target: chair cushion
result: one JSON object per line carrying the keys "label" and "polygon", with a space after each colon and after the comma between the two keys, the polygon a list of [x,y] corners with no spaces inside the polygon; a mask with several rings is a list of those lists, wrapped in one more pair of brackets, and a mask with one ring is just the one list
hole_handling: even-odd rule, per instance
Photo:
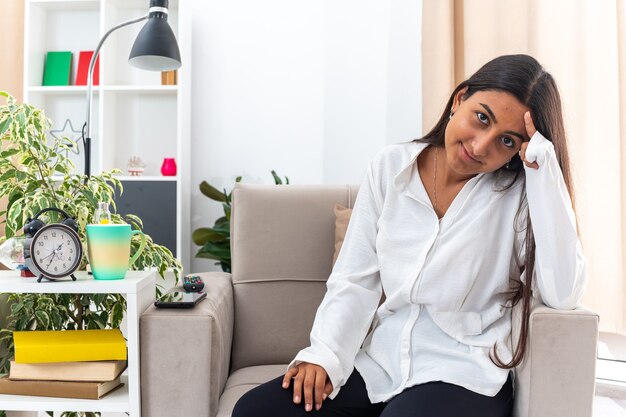
{"label": "chair cushion", "polygon": [[224,391],[220,397],[217,417],[231,417],[232,411],[238,399],[251,389],[263,383],[271,380],[281,375],[283,375],[287,368],[287,364],[282,365],[271,365],[253,366],[240,369],[234,372],[227,381]]}
{"label": "chair cushion", "polygon": [[334,248],[335,250],[333,258],[333,265],[335,264],[343,243],[347,230],[349,222],[352,212],[352,208],[345,207],[337,203],[334,208],[335,220],[335,241]]}

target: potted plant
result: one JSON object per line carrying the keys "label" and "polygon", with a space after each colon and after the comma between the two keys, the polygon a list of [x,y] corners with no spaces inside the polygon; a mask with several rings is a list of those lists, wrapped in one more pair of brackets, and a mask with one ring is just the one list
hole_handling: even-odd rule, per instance
{"label": "potted plant", "polygon": [[[2,146],[0,153],[0,198],[6,197],[7,209],[0,213],[0,226],[4,226],[4,240],[20,234],[27,219],[45,207],[55,207],[65,210],[76,218],[79,228],[79,235],[86,254],[86,225],[92,218],[98,202],[109,202],[113,208],[112,223],[130,223],[132,227],[140,229],[144,226],[137,216],[130,215],[123,217],[115,213],[115,193],[123,191],[121,182],[115,175],[122,171],[116,169],[91,176],[73,175],[73,164],[64,154],[72,142],[67,138],[48,138],[46,133],[51,125],[43,111],[26,104],[19,104],[7,92],[0,92],[8,103],[0,107],[0,142]],[[119,328],[126,305],[124,297],[114,294],[9,294],[8,301],[11,306],[10,321],[6,329],[0,329],[0,373],[8,372],[9,360],[14,352],[12,337],[12,330],[55,330],[80,329]],[[181,264],[166,247],[157,244],[146,234],[146,246],[132,268],[138,270],[154,267],[163,278],[166,271],[173,270],[177,280],[182,268]],[[131,254],[138,250],[139,240],[131,241]],[[56,221],[56,213],[50,213],[48,221]],[[81,269],[86,267],[87,259],[83,258]]]}
{"label": "potted plant", "polygon": [[[201,193],[215,201],[222,203],[223,209],[225,215],[217,219],[212,228],[199,228],[193,231],[192,238],[195,244],[201,246],[195,256],[199,258],[205,258],[217,260],[216,265],[220,265],[224,272],[231,273],[230,232],[231,202],[232,191],[228,194],[225,189],[221,191],[204,181],[199,186]],[[274,179],[276,185],[282,185],[283,182],[273,169],[271,173]],[[241,181],[242,177],[238,176],[235,182],[237,183]],[[289,184],[289,179],[285,176],[285,185]]]}

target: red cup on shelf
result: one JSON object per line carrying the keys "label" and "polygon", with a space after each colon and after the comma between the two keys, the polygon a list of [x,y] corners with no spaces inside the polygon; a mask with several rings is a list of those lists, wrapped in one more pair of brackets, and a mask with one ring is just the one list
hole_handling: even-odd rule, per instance
{"label": "red cup on shelf", "polygon": [[163,176],[176,176],[177,172],[177,168],[175,160],[175,158],[164,158],[163,163],[161,167],[161,172]]}

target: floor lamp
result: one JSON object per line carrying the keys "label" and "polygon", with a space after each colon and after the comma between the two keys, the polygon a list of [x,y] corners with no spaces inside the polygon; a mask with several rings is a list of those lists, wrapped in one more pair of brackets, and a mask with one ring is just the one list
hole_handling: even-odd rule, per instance
{"label": "floor lamp", "polygon": [[121,23],[108,30],[100,40],[92,56],[89,67],[87,85],[87,120],[83,128],[83,141],[85,152],[85,170],[86,180],[91,176],[91,165],[90,161],[92,117],[91,111],[93,98],[93,72],[100,49],[107,38],[111,33],[118,29],[144,20],[148,20],[137,36],[130,53],[129,64],[140,69],[155,71],[168,71],[178,69],[181,65],[180,53],[176,39],[167,21],[169,0],[150,0],[149,11],[144,16]]}

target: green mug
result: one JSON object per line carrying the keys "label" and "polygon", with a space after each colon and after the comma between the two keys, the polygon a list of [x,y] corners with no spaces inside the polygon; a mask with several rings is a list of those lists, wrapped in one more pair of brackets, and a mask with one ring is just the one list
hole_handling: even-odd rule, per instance
{"label": "green mug", "polygon": [[[127,271],[134,263],[143,251],[146,241],[145,235],[140,230],[131,230],[130,224],[90,224],[86,226],[88,249],[88,256],[91,270],[95,279],[100,280],[112,280],[123,279]],[[141,234],[141,242],[139,247],[135,254],[130,258],[131,239],[134,234]]]}

